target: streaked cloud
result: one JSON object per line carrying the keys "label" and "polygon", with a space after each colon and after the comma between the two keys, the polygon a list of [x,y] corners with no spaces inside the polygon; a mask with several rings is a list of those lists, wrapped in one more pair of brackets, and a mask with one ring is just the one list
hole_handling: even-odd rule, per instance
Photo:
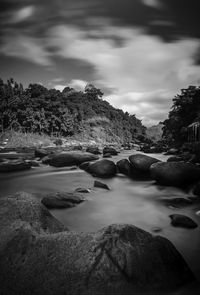
{"label": "streaked cloud", "polygon": [[117,47],[113,41],[103,37],[96,39],[88,37],[85,31],[74,27],[61,25],[56,27],[49,32],[50,36],[49,40],[51,44],[55,49],[55,53],[64,58],[72,58],[90,63],[95,68],[97,83],[100,83],[106,87],[111,87],[116,90],[107,99],[115,106],[136,114],[148,124],[156,124],[155,120],[162,120],[168,111],[171,104],[171,98],[182,88],[197,82],[197,78],[200,74],[200,66],[194,64],[194,60],[200,44],[199,40],[195,39],[184,39],[173,42],[165,42],[161,39],[147,34],[142,30],[127,28],[119,28],[110,26],[106,26],[107,34],[111,33],[116,37],[125,37],[124,43]]}
{"label": "streaked cloud", "polygon": [[50,59],[50,55],[43,44],[42,40],[38,39],[39,38],[30,37],[22,35],[9,35],[4,37],[2,41],[2,45],[0,49],[0,53],[5,55],[6,56],[14,57],[26,60],[30,62],[31,62],[45,66],[50,66],[52,63]]}

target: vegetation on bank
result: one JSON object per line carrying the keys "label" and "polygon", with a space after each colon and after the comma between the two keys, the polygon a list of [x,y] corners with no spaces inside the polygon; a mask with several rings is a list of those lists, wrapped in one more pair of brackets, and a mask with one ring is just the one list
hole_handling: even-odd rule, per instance
{"label": "vegetation on bank", "polygon": [[30,84],[28,88],[24,89],[23,85],[16,82],[11,78],[6,82],[0,79],[0,128],[2,133],[8,130],[19,132],[22,134],[38,134],[44,136],[68,137],[76,139],[87,140],[93,139],[108,142],[117,142],[124,143],[129,142],[135,139],[142,139],[145,135],[145,128],[136,116],[115,108],[103,99],[103,94],[101,90],[91,85],[87,85],[84,91],[76,91],[72,88],[66,87],[62,92],[55,89],[48,89],[39,84]]}
{"label": "vegetation on bank", "polygon": [[188,141],[188,126],[195,122],[200,122],[200,87],[194,86],[190,86],[186,89],[182,89],[180,94],[176,95],[173,100],[173,104],[170,112],[167,119],[162,123],[164,124],[163,131],[163,137],[168,144],[171,145],[178,146],[178,147],[182,145]]}

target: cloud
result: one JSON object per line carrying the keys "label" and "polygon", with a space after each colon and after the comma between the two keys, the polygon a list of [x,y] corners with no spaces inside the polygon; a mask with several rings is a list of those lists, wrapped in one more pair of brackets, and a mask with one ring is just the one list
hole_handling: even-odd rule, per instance
{"label": "cloud", "polygon": [[90,63],[95,68],[96,74],[96,80],[106,87],[116,89],[107,99],[115,106],[135,114],[144,120],[146,124],[164,119],[168,111],[171,104],[171,99],[181,88],[186,87],[191,84],[195,84],[200,73],[200,66],[194,64],[194,58],[199,46],[199,41],[196,39],[181,39],[177,41],[167,43],[157,37],[148,35],[143,31],[136,29],[107,26],[106,31],[117,38],[124,38],[124,43],[118,46],[111,40],[102,36],[97,38],[88,36],[84,31],[74,27],[61,25],[56,27],[49,32],[50,36],[49,40],[51,45],[55,47],[55,53],[64,58],[72,58]]}
{"label": "cloud", "polygon": [[33,5],[28,5],[30,6],[26,6],[20,9],[15,13],[14,14],[12,21],[18,23],[16,22],[21,22],[31,17],[33,14],[35,10],[35,9]]}
{"label": "cloud", "polygon": [[161,7],[161,4],[159,0],[142,0],[143,3],[148,6],[156,8]]}
{"label": "cloud", "polygon": [[4,56],[8,56],[20,58],[28,61],[31,62],[45,66],[50,66],[51,64],[50,57],[49,59],[49,54],[42,43],[40,39],[23,35],[7,35],[2,41],[2,45],[0,49],[0,53],[6,55]]}
{"label": "cloud", "polygon": [[85,87],[87,84],[87,82],[83,80],[75,79],[74,79],[69,83],[69,87],[71,87],[78,91],[83,91]]}

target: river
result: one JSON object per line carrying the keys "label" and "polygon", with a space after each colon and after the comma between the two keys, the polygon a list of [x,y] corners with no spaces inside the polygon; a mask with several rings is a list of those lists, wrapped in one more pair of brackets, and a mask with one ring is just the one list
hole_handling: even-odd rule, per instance
{"label": "river", "polygon": [[[4,195],[12,194],[18,191],[24,191],[32,193],[39,193],[43,194],[54,191],[72,191],[78,187],[91,188],[91,192],[84,195],[87,200],[74,208],[68,209],[58,209],[51,210],[51,213],[71,230],[87,232],[95,231],[105,226],[115,223],[127,223],[132,224],[154,234],[157,234],[167,238],[172,242],[182,255],[198,279],[200,280],[200,216],[195,213],[200,210],[200,205],[193,205],[182,208],[175,208],[167,205],[160,201],[162,197],[173,197],[188,196],[188,194],[180,189],[172,187],[157,186],[153,181],[142,181],[130,179],[120,174],[113,178],[100,180],[108,185],[112,189],[109,191],[97,188],[93,188],[94,178],[90,175],[80,169],[72,170],[68,168],[55,168],[47,166],[40,166],[27,171],[18,172],[14,173],[0,174],[0,195]],[[171,226],[169,215],[174,213],[179,213],[189,216],[198,223],[199,227],[191,230]],[[123,151],[117,156],[113,156],[112,160],[117,161],[134,153],[134,151]],[[148,154],[164,161],[168,158],[161,154]],[[155,231],[158,227],[161,231],[157,233]]]}

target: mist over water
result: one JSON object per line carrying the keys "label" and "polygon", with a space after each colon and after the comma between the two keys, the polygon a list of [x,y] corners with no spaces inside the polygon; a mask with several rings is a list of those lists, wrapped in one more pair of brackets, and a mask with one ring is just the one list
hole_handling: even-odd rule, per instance
{"label": "mist over water", "polygon": [[[110,191],[93,187],[94,180],[99,178],[93,177],[80,169],[74,170],[69,170],[69,168],[57,168],[44,166],[31,169],[30,171],[25,171],[0,175],[0,191],[2,196],[21,191],[44,194],[49,192],[64,191],[72,191],[79,187],[87,188],[91,188],[91,192],[83,195],[87,199],[75,208],[65,209],[56,209],[50,210],[52,214],[71,230],[77,231],[90,232],[98,230],[105,226],[115,223],[125,223],[132,224],[154,234],[157,234],[167,238],[171,241],[183,256],[198,279],[200,280],[200,257],[199,253],[200,245],[200,227],[190,230],[171,226],[169,215],[175,213],[185,214],[190,217],[200,225],[200,217],[196,213],[200,208],[199,204],[193,205],[182,208],[176,208],[168,206],[159,200],[163,197],[173,197],[188,196],[188,193],[177,188],[160,186],[156,185],[154,181],[148,180],[144,181],[134,180],[120,174],[113,178],[107,179],[99,179],[110,187]],[[113,157],[112,160],[117,161],[134,153],[133,151],[123,151],[120,155]],[[149,156],[157,157],[162,160],[166,160],[167,156],[153,154]],[[158,228],[162,229],[158,233],[153,232]],[[41,198],[38,194],[35,198]]]}

